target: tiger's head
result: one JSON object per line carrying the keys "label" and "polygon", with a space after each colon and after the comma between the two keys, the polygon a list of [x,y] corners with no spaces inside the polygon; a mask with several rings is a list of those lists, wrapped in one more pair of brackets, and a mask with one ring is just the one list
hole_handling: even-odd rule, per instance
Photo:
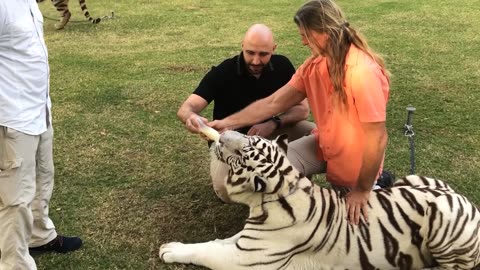
{"label": "tiger's head", "polygon": [[266,196],[285,196],[293,184],[291,179],[298,179],[300,176],[298,171],[294,169],[287,159],[286,155],[287,151],[287,135],[281,135],[272,141],[258,136],[247,136],[234,131],[227,131],[221,134],[219,141],[213,146],[212,157],[213,161],[219,161],[228,164],[230,168],[225,183],[227,191],[231,200],[237,202],[247,204],[260,201]]}

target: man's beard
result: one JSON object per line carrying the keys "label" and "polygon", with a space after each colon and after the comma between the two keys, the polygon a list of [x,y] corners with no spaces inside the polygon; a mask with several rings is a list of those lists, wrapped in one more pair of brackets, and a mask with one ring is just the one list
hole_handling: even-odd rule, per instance
{"label": "man's beard", "polygon": [[261,74],[265,65],[261,64],[262,65],[253,65],[249,64],[248,66],[250,74],[251,73],[257,75],[257,74]]}

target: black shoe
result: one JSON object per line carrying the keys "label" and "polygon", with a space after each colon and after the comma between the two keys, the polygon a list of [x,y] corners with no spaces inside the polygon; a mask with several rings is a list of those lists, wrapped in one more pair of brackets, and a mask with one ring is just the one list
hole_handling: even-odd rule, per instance
{"label": "black shoe", "polygon": [[387,188],[392,187],[395,180],[395,176],[391,172],[384,170],[383,170],[381,175],[377,180],[376,185],[377,185],[382,188]]}
{"label": "black shoe", "polygon": [[52,251],[60,253],[65,253],[77,250],[82,246],[82,241],[80,238],[76,237],[69,237],[58,235],[57,237],[48,243],[41,246],[30,248],[29,247],[30,254],[35,255],[40,254],[46,252],[50,252]]}

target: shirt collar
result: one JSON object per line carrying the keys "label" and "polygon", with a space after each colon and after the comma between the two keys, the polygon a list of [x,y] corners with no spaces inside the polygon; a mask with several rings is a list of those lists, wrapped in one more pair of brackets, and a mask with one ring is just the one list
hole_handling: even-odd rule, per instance
{"label": "shirt collar", "polygon": [[[351,44],[348,52],[347,53],[345,63],[347,65],[355,65],[357,62],[358,56],[360,51],[355,45]],[[326,58],[323,56],[319,55],[312,60],[313,63],[319,63],[325,60]]]}
{"label": "shirt collar", "polygon": [[[248,71],[246,65],[243,54],[243,51],[238,55],[236,63],[237,69],[237,75],[241,76],[246,75],[251,75]],[[269,61],[269,62],[264,69],[263,68],[262,74],[265,73],[266,69],[268,71],[273,71],[274,69],[272,62],[273,61]]]}
{"label": "shirt collar", "polygon": [[312,63],[319,63],[326,59],[325,57],[320,55],[320,56],[313,57],[315,58],[312,60]]}
{"label": "shirt collar", "polygon": [[348,65],[356,65],[358,61],[359,51],[360,51],[355,45],[351,44],[348,52],[346,56],[345,64]]}

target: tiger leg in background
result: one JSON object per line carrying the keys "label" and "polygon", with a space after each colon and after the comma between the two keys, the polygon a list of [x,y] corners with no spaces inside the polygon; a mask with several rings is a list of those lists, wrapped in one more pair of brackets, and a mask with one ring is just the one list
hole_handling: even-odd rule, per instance
{"label": "tiger leg in background", "polygon": [[59,13],[61,19],[59,23],[55,24],[55,29],[59,30],[63,29],[68,22],[69,22],[71,15],[71,14],[68,8],[68,4],[69,0],[52,0],[52,3],[56,9]]}
{"label": "tiger leg in background", "polygon": [[101,18],[95,18],[95,19],[91,17],[87,7],[86,4],[85,0],[79,0],[79,4],[84,15],[86,19],[94,24],[98,24],[101,20]]}

